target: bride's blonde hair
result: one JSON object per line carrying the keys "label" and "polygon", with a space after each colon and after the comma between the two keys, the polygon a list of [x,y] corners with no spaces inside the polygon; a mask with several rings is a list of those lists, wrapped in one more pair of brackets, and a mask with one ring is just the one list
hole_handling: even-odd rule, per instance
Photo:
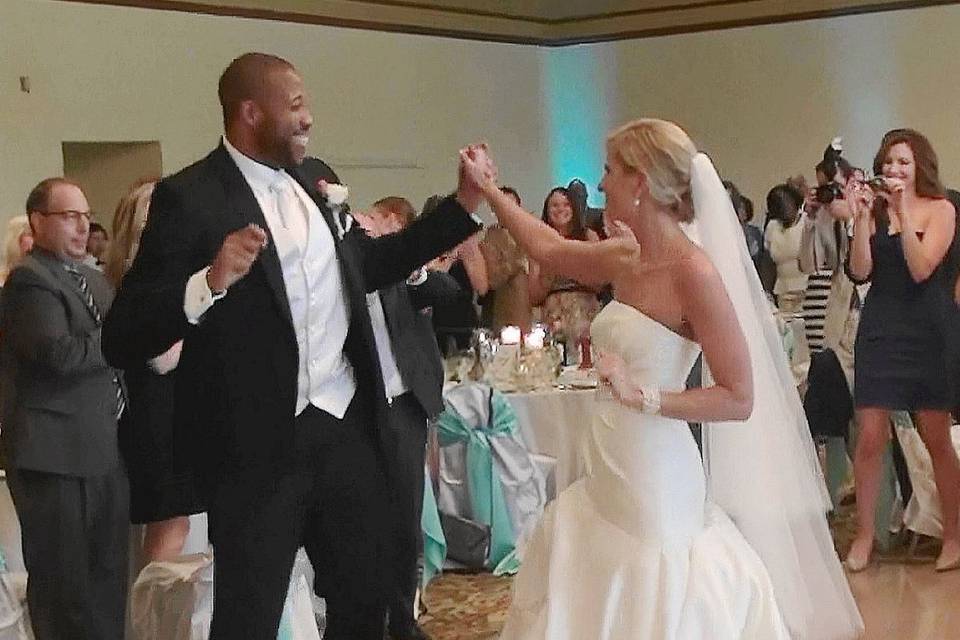
{"label": "bride's blonde hair", "polygon": [[686,132],[674,123],[658,119],[644,118],[626,123],[611,133],[607,139],[608,150],[627,170],[644,173],[652,197],[657,202],[672,209],[680,222],[690,222],[694,218],[690,185],[691,162],[698,151]]}

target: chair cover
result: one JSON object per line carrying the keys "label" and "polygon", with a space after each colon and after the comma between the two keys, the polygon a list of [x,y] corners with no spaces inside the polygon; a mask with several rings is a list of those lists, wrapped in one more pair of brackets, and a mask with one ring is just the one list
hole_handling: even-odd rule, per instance
{"label": "chair cover", "polygon": [[441,467],[438,503],[441,510],[482,523],[491,527],[491,546],[489,564],[497,575],[517,572],[522,549],[547,504],[546,478],[519,435],[516,416],[504,396],[489,386],[480,383],[459,385],[445,393],[445,408],[438,421],[438,431],[441,448]]}

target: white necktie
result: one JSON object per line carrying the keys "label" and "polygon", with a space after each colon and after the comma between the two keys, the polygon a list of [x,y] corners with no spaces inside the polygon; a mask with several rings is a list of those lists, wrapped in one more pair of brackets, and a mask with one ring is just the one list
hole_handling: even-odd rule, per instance
{"label": "white necktie", "polygon": [[303,205],[298,195],[285,174],[281,174],[270,186],[270,191],[274,195],[275,211],[283,228],[302,251],[306,246],[308,232],[306,214]]}

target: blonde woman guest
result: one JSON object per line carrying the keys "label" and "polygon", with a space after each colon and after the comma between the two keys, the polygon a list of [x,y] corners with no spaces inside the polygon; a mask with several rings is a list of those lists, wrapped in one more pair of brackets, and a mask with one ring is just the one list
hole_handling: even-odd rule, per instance
{"label": "blonde woman guest", "polygon": [[768,192],[766,199],[767,209],[767,223],[764,235],[765,246],[777,268],[777,277],[773,291],[776,297],[778,309],[785,314],[800,313],[807,284],[807,276],[800,270],[799,259],[803,229],[802,225],[797,224],[803,197],[796,189],[785,184],[776,186]]}
{"label": "blonde woman guest", "polygon": [[33,244],[33,235],[26,215],[21,215],[11,218],[8,222],[4,242],[4,261],[0,277],[0,286],[4,282],[9,274],[32,248]]}
{"label": "blonde woman guest", "polygon": [[[119,426],[119,440],[130,483],[130,513],[133,524],[145,524],[143,550],[145,562],[169,560],[181,554],[190,527],[188,516],[204,510],[189,474],[175,469],[172,437],[175,372],[179,359],[181,343],[177,342],[165,353],[141,366],[125,369],[129,405]],[[136,255],[149,211],[149,205],[155,182],[146,182],[134,186],[119,202],[113,222],[113,240],[105,268],[108,279],[117,287]]]}

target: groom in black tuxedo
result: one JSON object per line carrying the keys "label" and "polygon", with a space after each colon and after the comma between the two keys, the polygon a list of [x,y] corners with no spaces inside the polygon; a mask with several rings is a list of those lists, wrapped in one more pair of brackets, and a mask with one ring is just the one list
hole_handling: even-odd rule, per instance
{"label": "groom in black tuxedo", "polygon": [[208,500],[210,538],[215,550],[215,593],[211,640],[273,640],[277,633],[295,553],[303,545],[318,567],[328,606],[327,640],[382,640],[386,592],[390,581],[387,490],[396,472],[389,453],[396,451],[395,432],[378,428],[389,411],[364,294],[406,278],[411,272],[480,229],[470,214],[481,198],[463,179],[456,195],[445,199],[438,214],[412,225],[407,232],[373,240],[362,235],[344,238],[323,184],[339,182],[331,169],[317,159],[305,159],[311,117],[302,80],[291,63],[273,56],[251,52],[232,61],[218,83],[225,126],[223,142],[206,158],[157,184],[138,256],[120,288],[103,330],[103,350],[114,367],[133,366],[161,353],[182,337],[184,344],[177,377],[175,456],[197,474]]}

